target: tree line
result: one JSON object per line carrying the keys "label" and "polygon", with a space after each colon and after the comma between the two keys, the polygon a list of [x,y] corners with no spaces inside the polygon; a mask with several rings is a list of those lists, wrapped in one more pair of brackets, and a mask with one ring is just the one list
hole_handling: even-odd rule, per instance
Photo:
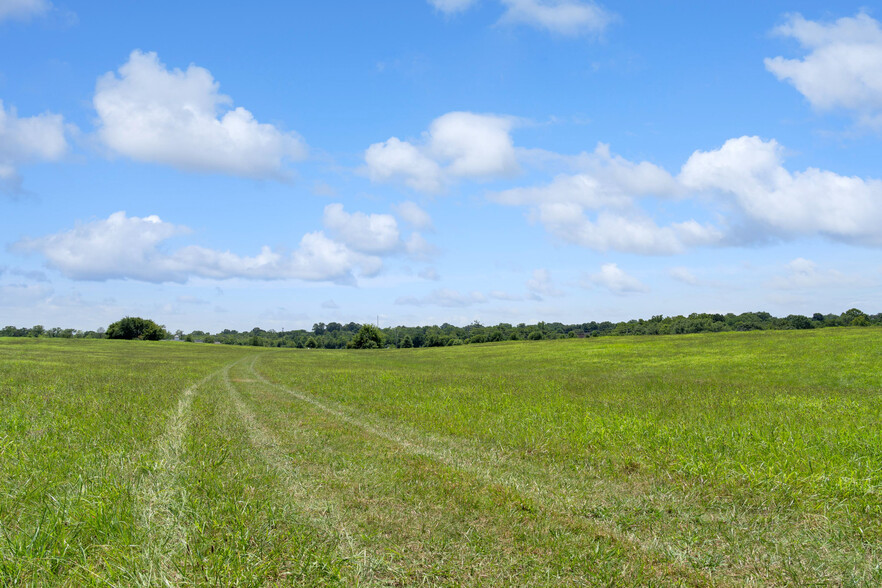
{"label": "tree line", "polygon": [[189,342],[278,347],[340,349],[344,348],[417,347],[434,347],[516,340],[532,340],[631,335],[664,335],[709,332],[764,330],[791,330],[833,327],[882,325],[882,313],[869,315],[858,309],[854,308],[840,314],[790,315],[780,318],[765,312],[751,312],[739,314],[695,313],[685,316],[654,316],[648,319],[637,319],[615,323],[609,321],[572,324],[541,322],[532,325],[501,323],[487,327],[477,321],[462,327],[449,324],[410,327],[404,326],[381,328],[368,324],[331,322],[314,324],[311,330],[266,330],[256,327],[249,331],[224,330],[214,333],[197,330],[186,334],[182,331],[170,332],[164,327],[146,319],[127,317],[103,329],[88,331],[55,328],[47,329],[40,325],[29,328],[5,327],[0,331],[0,337],[118,338],[155,340],[170,339]]}

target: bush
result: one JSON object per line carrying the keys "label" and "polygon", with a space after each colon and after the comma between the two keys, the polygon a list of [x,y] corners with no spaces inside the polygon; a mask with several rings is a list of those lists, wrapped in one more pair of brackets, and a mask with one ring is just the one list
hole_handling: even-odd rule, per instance
{"label": "bush", "polygon": [[121,339],[132,340],[134,339],[155,341],[167,338],[169,335],[163,326],[158,325],[151,320],[138,317],[126,317],[108,326],[106,333],[107,337],[113,339]]}

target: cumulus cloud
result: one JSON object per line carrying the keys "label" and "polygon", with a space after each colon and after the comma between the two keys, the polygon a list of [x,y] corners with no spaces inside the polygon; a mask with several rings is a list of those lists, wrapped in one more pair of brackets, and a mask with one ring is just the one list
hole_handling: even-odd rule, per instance
{"label": "cumulus cloud", "polygon": [[429,192],[439,192],[450,182],[460,178],[483,179],[510,176],[518,172],[519,166],[510,132],[514,124],[514,118],[467,112],[452,112],[435,119],[424,134],[420,143],[416,144],[393,137],[384,142],[372,144],[365,152],[365,161],[368,176],[375,181],[401,180],[413,189]]}
{"label": "cumulus cloud", "polygon": [[427,156],[417,147],[406,141],[402,141],[395,137],[391,137],[388,141],[373,144],[367,149],[364,156],[368,174],[371,180],[381,182],[396,179],[400,179],[407,185],[415,190],[429,192],[437,192],[442,189],[444,180],[441,168],[438,164]]}
{"label": "cumulus cloud", "polygon": [[551,33],[569,36],[584,34],[596,35],[602,33],[613,20],[613,14],[592,2],[583,2],[575,0],[500,0],[507,9],[500,21],[506,23],[523,24],[546,30]]}
{"label": "cumulus cloud", "polygon": [[18,172],[18,167],[25,164],[43,161],[58,161],[68,152],[68,145],[65,135],[65,124],[61,115],[46,113],[30,117],[19,117],[15,108],[11,107],[7,110],[0,99],[0,192],[16,193],[21,190],[21,178]]}
{"label": "cumulus cloud", "polygon": [[0,0],[0,22],[7,20],[26,20],[35,16],[41,16],[45,14],[51,9],[52,5],[48,0]]}
{"label": "cumulus cloud", "polygon": [[748,218],[783,236],[821,234],[836,240],[882,246],[882,181],[842,175],[814,168],[792,173],[784,167],[782,149],[775,140],[765,141],[757,137],[743,137],[729,140],[719,149],[706,152],[696,151],[683,166],[679,178],[685,187],[692,190],[715,192],[734,197],[735,203]]}
{"label": "cumulus cloud", "polygon": [[692,247],[719,243],[723,234],[713,226],[701,224],[693,220],[659,227],[652,219],[637,210],[629,215],[606,211],[600,212],[593,221],[586,216],[579,205],[564,203],[541,204],[533,215],[549,232],[564,241],[599,251],[611,250],[652,255],[667,255],[681,253]]}
{"label": "cumulus cloud", "polygon": [[323,224],[333,238],[357,252],[375,255],[388,255],[403,252],[415,259],[422,260],[428,259],[437,252],[435,247],[424,239],[420,233],[414,232],[406,239],[402,238],[395,216],[384,214],[368,214],[360,212],[348,213],[341,203],[333,203],[324,208]]}
{"label": "cumulus cloud", "polygon": [[165,246],[170,239],[188,233],[190,229],[163,221],[157,216],[129,217],[123,212],[118,212],[105,219],[79,225],[72,230],[38,238],[21,240],[13,246],[14,250],[41,253],[49,265],[71,279],[84,280],[130,279],[151,282],[184,282],[191,277],[218,279],[242,278],[263,280],[294,279],[348,283],[353,280],[353,272],[357,270],[365,276],[375,275],[383,264],[379,257],[363,254],[329,238],[320,231],[304,234],[297,249],[291,252],[279,252],[264,246],[256,256],[245,256],[191,245],[169,252]]}
{"label": "cumulus cloud", "polygon": [[401,297],[395,300],[395,305],[426,306],[438,306],[451,308],[464,307],[487,302],[487,297],[479,292],[462,293],[452,289],[442,288],[433,291],[427,295],[422,297]]}
{"label": "cumulus cloud", "polygon": [[649,289],[636,278],[628,274],[621,269],[614,263],[609,263],[601,266],[600,272],[593,274],[588,277],[589,282],[595,285],[603,287],[618,295],[641,292],[647,292]]}
{"label": "cumulus cloud", "polygon": [[231,108],[232,100],[219,92],[219,85],[208,70],[191,64],[186,70],[168,70],[155,53],[146,53],[135,50],[117,73],[109,72],[97,80],[93,103],[99,117],[98,137],[114,152],[139,161],[166,164],[185,171],[212,172],[257,178],[287,178],[286,162],[305,158],[306,148],[298,134],[281,131],[272,125],[258,122],[249,111],[241,107]]}
{"label": "cumulus cloud", "polygon": [[787,22],[774,30],[777,34],[795,39],[807,53],[802,59],[788,59],[780,56],[764,60],[766,68],[780,80],[792,84],[817,110],[845,109],[855,112],[861,122],[878,128],[882,127],[882,31],[880,23],[863,12],[853,17],[842,18],[828,23],[810,21],[797,14],[791,16]]}
{"label": "cumulus cloud", "polygon": [[367,253],[379,254],[393,252],[401,247],[400,236],[396,219],[392,215],[382,214],[366,214],[361,212],[347,213],[342,204],[336,203],[325,206],[323,220],[324,225],[335,238],[344,243],[354,250]]}

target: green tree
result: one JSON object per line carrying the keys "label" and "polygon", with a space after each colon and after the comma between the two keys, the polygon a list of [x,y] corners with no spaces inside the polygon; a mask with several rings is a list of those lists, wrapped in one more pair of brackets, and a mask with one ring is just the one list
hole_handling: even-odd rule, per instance
{"label": "green tree", "polygon": [[356,349],[373,349],[382,347],[384,338],[383,334],[376,326],[369,324],[363,324],[359,330],[347,346]]}
{"label": "green tree", "polygon": [[400,343],[400,347],[403,348],[413,348],[413,342],[410,336],[411,335],[405,335],[402,339]]}
{"label": "green tree", "polygon": [[107,337],[113,339],[125,339],[130,340],[134,339],[155,341],[164,339],[169,336],[164,327],[157,324],[151,320],[138,317],[126,317],[108,326],[106,333]]}

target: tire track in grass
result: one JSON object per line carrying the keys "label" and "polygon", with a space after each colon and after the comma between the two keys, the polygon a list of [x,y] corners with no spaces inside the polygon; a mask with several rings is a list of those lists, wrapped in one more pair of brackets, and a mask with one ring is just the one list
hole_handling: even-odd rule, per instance
{"label": "tire track in grass", "polygon": [[185,438],[189,424],[193,399],[199,388],[243,359],[239,359],[210,374],[184,390],[177,405],[170,415],[163,433],[155,441],[152,452],[154,464],[140,481],[136,495],[137,520],[146,533],[145,541],[141,547],[141,554],[146,568],[138,583],[151,586],[158,585],[170,586],[176,584],[173,562],[174,556],[184,550],[186,533],[182,523],[183,512],[187,497],[186,490],[177,483],[184,464],[182,458]]}
{"label": "tire track in grass", "polygon": [[[260,459],[276,473],[283,481],[288,496],[307,519],[309,524],[321,532],[333,537],[342,537],[344,546],[342,557],[350,561],[360,561],[362,570],[374,567],[374,563],[368,562],[369,556],[367,551],[355,538],[341,515],[344,506],[342,500],[334,500],[319,495],[314,483],[310,483],[305,477],[298,474],[284,454],[276,449],[281,444],[268,428],[261,424],[256,416],[248,407],[230,376],[231,364],[223,369],[224,383],[237,412],[246,426],[251,444],[258,451]],[[257,356],[253,356],[251,362],[253,366]]]}
{"label": "tire track in grass", "polygon": [[309,394],[284,387],[267,379],[255,366],[258,356],[253,356],[247,366],[257,382],[285,393],[335,418],[399,447],[407,453],[432,460],[468,474],[490,486],[503,486],[540,504],[543,511],[560,525],[571,529],[588,527],[592,533],[602,536],[635,550],[652,564],[651,569],[661,579],[670,580],[672,575],[689,585],[726,585],[718,579],[712,580],[705,572],[673,560],[655,544],[643,540],[632,533],[624,533],[611,524],[572,515],[583,503],[565,490],[555,478],[538,466],[523,463],[517,464],[497,450],[476,447],[461,441],[413,431],[406,427],[363,415],[355,416],[334,401],[320,400]]}
{"label": "tire track in grass", "polygon": [[[709,502],[700,489],[654,487],[651,479],[647,479],[647,491],[635,496],[633,485],[603,478],[589,484],[585,476],[551,465],[525,462],[494,448],[480,447],[468,441],[426,433],[379,417],[356,413],[342,404],[283,386],[271,381],[255,368],[256,356],[247,364],[257,380],[371,434],[396,444],[409,453],[432,459],[473,475],[489,483],[502,485],[533,500],[551,515],[566,520],[583,520],[598,532],[664,561],[666,565],[689,578],[699,578],[702,583],[722,585],[730,581],[782,581],[787,567],[792,564],[788,550],[802,540],[826,544],[825,532],[812,526],[810,520],[797,519],[793,524],[809,535],[793,536],[780,533],[781,529],[764,515],[744,510],[737,504],[716,498]],[[668,513],[664,522],[658,521],[652,526],[658,531],[642,536],[620,528],[616,522],[594,517],[599,506],[600,510],[622,508],[637,512],[648,508]],[[826,560],[827,564],[845,570],[854,565],[877,566],[879,559],[865,560],[846,550]],[[744,559],[743,544],[756,541],[757,535],[763,537],[762,543],[771,547],[758,551],[750,550],[753,557]],[[705,528],[702,540],[699,519],[729,521],[724,529]],[[717,560],[712,574],[693,563],[710,558]],[[719,533],[725,533],[736,547],[730,553]]]}

